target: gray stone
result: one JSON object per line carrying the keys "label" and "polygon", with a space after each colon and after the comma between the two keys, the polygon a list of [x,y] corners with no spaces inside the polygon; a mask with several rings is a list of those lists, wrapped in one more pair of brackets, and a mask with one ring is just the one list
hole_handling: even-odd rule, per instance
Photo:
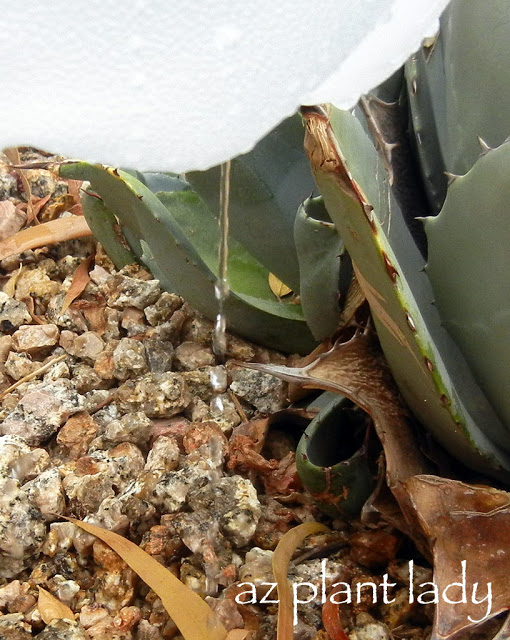
{"label": "gray stone", "polygon": [[6,333],[11,332],[17,329],[21,326],[31,321],[31,317],[24,302],[13,299],[5,293],[0,291],[0,330]]}
{"label": "gray stone", "polygon": [[123,415],[120,419],[110,422],[103,434],[106,440],[117,443],[124,442],[129,442],[141,446],[147,446],[151,436],[152,426],[152,422],[143,412],[136,412]]}
{"label": "gray stone", "polygon": [[105,343],[98,333],[93,331],[85,331],[80,336],[70,331],[62,331],[60,339],[60,346],[69,354],[82,359],[89,364],[93,364],[105,348]]}
{"label": "gray stone", "polygon": [[230,371],[232,381],[230,388],[238,397],[242,398],[251,404],[263,413],[273,413],[282,409],[286,404],[286,396],[287,384],[271,375],[248,369],[235,368]]}
{"label": "gray stone", "polygon": [[57,620],[55,619],[47,625],[43,631],[35,636],[36,640],[89,640],[89,638],[82,626],[77,622],[64,619]]}
{"label": "gray stone", "polygon": [[176,469],[179,463],[180,452],[176,439],[172,437],[161,435],[155,440],[151,449],[148,455],[145,467],[145,471],[172,471]]}
{"label": "gray stone", "polygon": [[118,274],[114,276],[109,288],[110,300],[109,298],[110,306],[119,309],[124,309],[131,306],[142,310],[146,307],[155,303],[161,293],[160,285],[158,280],[141,280]]}
{"label": "gray stone", "polygon": [[147,328],[143,311],[134,307],[128,307],[121,312],[121,326],[126,332],[128,337],[132,337],[137,335],[144,334]]}
{"label": "gray stone", "polygon": [[203,510],[212,514],[219,522],[222,533],[236,545],[242,547],[249,543],[255,532],[261,513],[261,509],[256,490],[250,481],[240,476],[223,477],[215,484],[206,486],[188,495],[188,504],[194,511]]}
{"label": "gray stone", "polygon": [[122,338],[113,352],[113,363],[114,367],[113,372],[117,379],[123,381],[131,377],[139,376],[147,371],[147,364],[144,346],[140,341],[129,338]]}
{"label": "gray stone", "polygon": [[38,509],[48,523],[58,518],[58,514],[63,513],[65,508],[65,502],[59,470],[55,467],[45,471],[22,487],[32,505]]}
{"label": "gray stone", "polygon": [[214,366],[216,361],[211,348],[194,342],[187,341],[182,343],[175,349],[174,364],[176,370],[191,371],[207,366]]}
{"label": "gray stone", "polygon": [[1,170],[0,173],[0,200],[7,200],[8,198],[16,196],[17,192],[17,181],[15,177],[7,171]]}
{"label": "gray stone", "polygon": [[153,338],[143,340],[149,371],[152,373],[163,373],[169,371],[171,371],[173,363],[174,349],[171,342]]}
{"label": "gray stone", "polygon": [[52,279],[44,268],[37,267],[35,268],[28,268],[21,271],[16,283],[16,292],[15,296],[17,300],[21,300],[32,297],[40,304],[46,308],[53,296],[56,296],[60,289],[60,282]]}
{"label": "gray stone", "polygon": [[80,333],[88,330],[88,326],[81,311],[70,306],[63,314],[62,312],[62,308],[66,295],[66,291],[60,291],[49,300],[46,312],[46,318],[61,328]]}
{"label": "gray stone", "polygon": [[43,449],[31,449],[23,438],[13,435],[0,436],[0,475],[13,478],[22,482],[35,478],[49,466],[50,462],[49,454]]}
{"label": "gray stone", "polygon": [[155,326],[169,320],[175,311],[181,307],[184,301],[176,294],[167,292],[163,292],[155,304],[149,306],[144,309],[144,313],[147,320],[151,326]]}
{"label": "gray stone", "polygon": [[58,327],[54,324],[44,324],[42,325],[21,325],[12,337],[12,347],[18,352],[24,352],[30,355],[42,355],[47,353],[58,343],[60,332]]}
{"label": "gray stone", "polygon": [[168,372],[160,374],[147,374],[134,380],[128,380],[120,386],[117,392],[117,403],[120,410],[125,413],[141,411],[149,417],[170,417],[179,413],[189,404],[191,397],[182,374]]}
{"label": "gray stone", "polygon": [[0,640],[32,640],[31,626],[25,622],[23,614],[17,613],[0,616]]}
{"label": "gray stone", "polygon": [[0,338],[0,363],[5,363],[7,359],[8,355],[11,350],[12,346],[12,337],[9,335],[2,335]]}
{"label": "gray stone", "polygon": [[26,354],[22,353],[18,353],[11,351],[8,355],[5,365],[5,371],[13,380],[17,381],[26,376],[31,374],[41,367],[41,363],[35,362]]}
{"label": "gray stone", "polygon": [[69,380],[63,379],[55,382],[38,384],[26,393],[15,408],[0,425],[0,434],[18,435],[24,438],[30,445],[39,445],[53,435],[67,418],[74,413],[83,409],[84,405],[84,398],[78,394]]}
{"label": "gray stone", "polygon": [[22,489],[17,480],[3,476],[0,479],[0,578],[11,578],[15,576],[30,564],[33,555],[38,552],[44,541],[46,530],[42,515],[31,504],[27,495]]}

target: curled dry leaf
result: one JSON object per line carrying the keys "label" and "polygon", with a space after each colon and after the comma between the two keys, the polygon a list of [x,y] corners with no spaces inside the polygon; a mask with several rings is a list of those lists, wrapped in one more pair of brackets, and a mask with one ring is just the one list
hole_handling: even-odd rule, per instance
{"label": "curled dry leaf", "polygon": [[277,640],[293,640],[293,600],[287,577],[290,560],[299,544],[309,535],[320,532],[330,532],[327,527],[317,522],[306,522],[292,529],[285,533],[279,542],[274,552],[272,562],[273,574],[277,584],[279,605],[278,610],[278,617]]}
{"label": "curled dry leaf", "polygon": [[62,305],[61,314],[64,314],[67,310],[72,302],[81,295],[90,280],[89,270],[94,256],[90,255],[82,261],[75,271],[71,285],[67,292]]}
{"label": "curled dry leaf", "polygon": [[369,414],[373,421],[380,440],[383,445],[386,459],[386,479],[391,490],[397,500],[406,520],[408,527],[405,532],[412,536],[422,552],[428,554],[428,546],[415,519],[414,510],[404,486],[405,481],[415,475],[427,472],[428,466],[415,441],[409,422],[409,415],[400,398],[398,391],[373,333],[368,327],[363,331],[358,331],[352,338],[345,342],[338,341],[329,351],[320,355],[312,362],[300,368],[254,363],[239,363],[239,365],[265,372],[307,388],[316,388],[341,393]]}
{"label": "curled dry leaf", "polygon": [[50,593],[41,587],[39,587],[39,593],[37,607],[43,621],[48,624],[55,619],[65,619],[74,620],[75,618],[73,611],[67,606]]}
{"label": "curled dry leaf", "polygon": [[113,532],[82,521],[71,518],[65,518],[69,521],[108,544],[140,577],[160,598],[166,610],[179,629],[185,640],[226,640],[227,632],[219,619],[200,596],[182,583],[174,574],[134,543]]}
{"label": "curled dry leaf", "polygon": [[286,495],[297,489],[302,489],[297,472],[294,453],[290,453],[281,460],[268,459],[261,454],[270,427],[279,427],[284,429],[293,426],[304,428],[316,416],[317,410],[297,409],[293,408],[276,412],[268,416],[247,421],[235,428],[232,436],[229,441],[229,457],[227,465],[229,469],[239,468],[245,471],[255,472],[260,478],[268,495]]}
{"label": "curled dry leaf", "polygon": [[67,179],[68,190],[69,194],[73,197],[75,203],[71,210],[75,215],[83,215],[83,211],[81,201],[80,191],[83,181],[78,180]]}
{"label": "curled dry leaf", "polygon": [[38,316],[35,312],[35,304],[34,299],[30,296],[26,296],[22,300],[26,305],[29,313],[34,323],[42,325],[44,324],[48,324],[48,321],[42,316]]}
{"label": "curled dry leaf", "polygon": [[[477,621],[486,620],[510,608],[510,550],[507,543],[510,538],[510,494],[490,487],[482,486],[471,486],[458,481],[426,475],[408,479],[406,487],[421,524],[433,547],[434,565],[434,582],[437,586],[439,597],[436,607],[432,640],[441,640],[453,637],[458,633],[476,625]],[[443,595],[446,588],[456,583],[461,583],[448,589],[447,598],[458,603],[449,603]],[[463,582],[465,591],[460,587]]]}
{"label": "curled dry leaf", "polygon": [[0,260],[19,253],[47,245],[92,235],[92,233],[84,217],[80,216],[70,216],[55,220],[25,229],[14,235],[0,242]]}
{"label": "curled dry leaf", "polygon": [[[49,201],[51,196],[47,195],[42,198],[37,198],[31,197],[31,202],[33,221],[39,224],[39,215],[42,209]],[[30,223],[30,217],[29,220]]]}
{"label": "curled dry leaf", "polygon": [[322,607],[322,619],[324,627],[330,639],[331,640],[350,640],[344,630],[340,616],[339,605],[335,603],[328,597]]}

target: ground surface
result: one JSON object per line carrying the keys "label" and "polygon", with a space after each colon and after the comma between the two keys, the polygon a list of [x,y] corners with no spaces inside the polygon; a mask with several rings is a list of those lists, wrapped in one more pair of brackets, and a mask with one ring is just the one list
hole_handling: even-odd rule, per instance
{"label": "ground surface", "polygon": [[[295,525],[318,518],[331,528],[331,533],[309,537],[289,573],[291,580],[316,584],[319,594],[309,605],[299,607],[295,638],[326,640],[321,611],[320,590],[338,580],[348,583],[356,594],[356,583],[381,581],[385,572],[396,585],[390,592],[396,601],[386,606],[366,589],[360,601],[341,609],[351,640],[427,637],[433,613],[432,607],[411,605],[408,600],[408,561],[416,551],[392,529],[368,529],[356,521],[332,520],[320,514],[301,485],[294,466],[295,433],[256,420],[287,408],[286,384],[266,375],[234,366],[233,360],[284,363],[287,357],[230,336],[225,367],[217,364],[211,348],[212,325],[177,296],[162,291],[149,272],[131,265],[118,273],[92,238],[29,250],[1,261],[0,312],[0,639],[24,640],[30,638],[157,640],[178,636],[158,597],[104,544],[62,519],[61,514],[79,518],[115,531],[138,543],[206,599],[222,618],[227,628],[252,628],[252,638],[267,640],[277,637],[275,604],[235,604],[239,582],[255,583],[259,599],[264,594],[263,582],[272,582],[271,556],[282,535]],[[25,172],[40,222],[69,215],[76,203],[67,193],[67,183],[56,181],[46,171]],[[0,171],[0,240],[10,236],[28,224],[26,187],[16,171]],[[40,585],[76,612],[76,621],[43,622],[36,603]],[[85,267],[91,279],[65,311],[78,267],[91,256]],[[211,396],[210,373],[227,374],[228,386],[219,403]],[[416,581],[431,580],[431,569],[417,565]],[[305,600],[310,596],[305,587],[298,597]]]}

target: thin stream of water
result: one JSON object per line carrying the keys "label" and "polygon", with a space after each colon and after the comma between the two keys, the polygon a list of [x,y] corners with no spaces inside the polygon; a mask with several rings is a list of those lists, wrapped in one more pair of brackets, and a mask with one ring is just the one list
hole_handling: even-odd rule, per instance
{"label": "thin stream of water", "polygon": [[[220,231],[219,252],[219,263],[218,276],[215,286],[215,295],[218,302],[218,311],[214,327],[212,347],[218,364],[222,365],[225,361],[226,345],[226,324],[225,305],[229,294],[228,275],[228,244],[229,222],[229,204],[231,160],[221,165],[220,188],[220,201],[219,224]],[[220,395],[226,391],[227,385],[227,376],[224,367],[216,367],[211,370],[210,380],[213,393],[213,405],[218,411],[223,411],[223,404]]]}

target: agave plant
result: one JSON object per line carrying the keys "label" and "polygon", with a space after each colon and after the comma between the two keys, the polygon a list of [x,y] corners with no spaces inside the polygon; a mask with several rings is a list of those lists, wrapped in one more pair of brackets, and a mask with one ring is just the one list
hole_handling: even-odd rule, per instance
{"label": "agave plant", "polygon": [[[298,115],[284,122],[249,153],[233,160],[231,190],[230,296],[226,310],[230,329],[253,340],[285,351],[305,353],[336,330],[353,268],[358,283],[369,302],[381,345],[402,395],[416,417],[450,453],[474,469],[508,480],[510,471],[510,396],[506,391],[508,363],[508,284],[498,273],[509,273],[506,210],[509,194],[510,147],[504,141],[510,128],[501,114],[510,113],[509,72],[494,61],[494,52],[503,57],[510,52],[504,29],[495,30],[489,45],[485,36],[505,10],[504,0],[495,0],[489,8],[454,0],[443,16],[441,32],[408,61],[404,69],[371,94],[363,97],[353,112],[341,111],[330,105],[303,108],[307,157],[302,151],[303,127]],[[149,267],[167,289],[178,292],[210,318],[217,314],[213,283],[218,270],[217,247],[218,168],[186,174],[186,180],[167,175],[147,177],[87,163],[62,164],[62,176],[90,181],[92,194],[84,197],[84,210],[92,228],[118,265],[130,259],[114,234],[117,220],[133,255]],[[267,284],[270,272],[290,287],[295,295],[278,300]],[[491,86],[490,110],[486,110],[484,94],[474,87]],[[321,196],[309,198],[314,188],[312,173]],[[467,48],[465,29],[472,31]]]}

